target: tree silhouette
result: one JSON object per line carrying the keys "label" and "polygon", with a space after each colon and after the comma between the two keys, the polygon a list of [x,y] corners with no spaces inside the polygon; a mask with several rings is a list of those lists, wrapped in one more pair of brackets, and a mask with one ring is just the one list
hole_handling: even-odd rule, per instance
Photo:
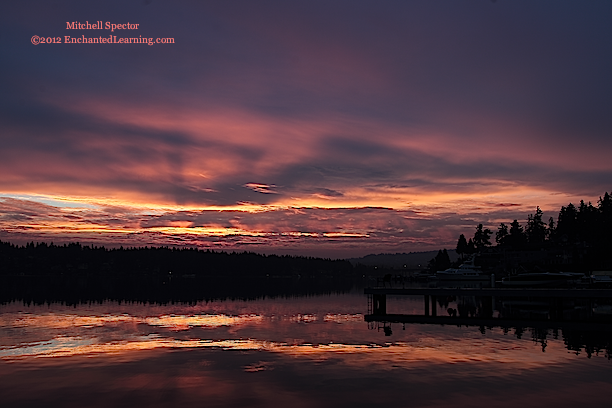
{"label": "tree silhouette", "polygon": [[523,248],[526,242],[526,237],[522,227],[519,222],[515,219],[510,225],[509,236],[508,234],[507,241],[509,246],[515,249],[519,249]]}
{"label": "tree silhouette", "polygon": [[482,250],[485,246],[491,246],[490,237],[492,233],[489,229],[483,229],[483,225],[479,224],[476,229],[473,240],[473,244],[478,251]]}
{"label": "tree silhouette", "polygon": [[547,233],[546,230],[546,224],[542,220],[543,213],[539,206],[538,206],[535,214],[529,214],[528,219],[527,226],[525,231],[527,240],[530,244],[535,245],[541,244],[545,241]]}
{"label": "tree silhouette", "polygon": [[576,241],[578,233],[577,212],[575,206],[571,203],[566,207],[562,205],[558,218],[556,234],[561,242],[566,243],[573,243]]}
{"label": "tree silhouette", "polygon": [[473,254],[476,252],[476,248],[474,243],[471,237],[468,241],[467,249],[466,253],[469,254]]}
{"label": "tree silhouette", "polygon": [[[517,255],[515,259],[540,259],[553,264],[559,263],[553,259],[562,259],[565,263],[569,262],[569,270],[582,271],[588,271],[597,268],[604,270],[612,269],[612,200],[612,196],[607,192],[599,198],[597,206],[593,206],[590,202],[581,201],[578,208],[571,203],[560,208],[556,224],[554,218],[550,217],[547,224],[543,220],[543,213],[540,207],[536,207],[535,213],[528,215],[525,230],[516,219],[509,226],[504,223],[500,224],[496,232],[495,240],[498,247],[515,251],[527,251],[544,250],[553,252],[536,256],[532,254]],[[465,244],[465,238],[462,234],[457,244],[457,252],[470,254],[481,250],[490,245],[489,237],[492,231],[483,228],[483,224],[478,224],[474,237]]]}
{"label": "tree silhouette", "polygon": [[463,255],[467,253],[468,253],[468,244],[464,235],[465,234],[461,234],[459,238],[457,243],[456,250],[457,254],[461,255],[462,260],[463,259]]}
{"label": "tree silhouette", "polygon": [[599,227],[598,223],[600,214],[598,209],[593,206],[590,202],[587,205],[582,199],[577,213],[578,235],[580,241],[591,243],[597,238]]}
{"label": "tree silhouette", "polygon": [[546,238],[551,241],[554,241],[555,237],[556,231],[555,223],[553,217],[551,217],[549,218],[548,227],[546,231]]}
{"label": "tree silhouette", "polygon": [[599,221],[598,223],[601,231],[597,238],[602,242],[608,242],[608,243],[612,241],[612,197],[606,192],[602,198],[601,196],[598,202],[599,217]]}
{"label": "tree silhouette", "polygon": [[437,254],[434,258],[429,261],[428,265],[429,271],[434,272],[444,270],[450,268],[451,264],[451,261],[446,249],[442,250],[439,250]]}
{"label": "tree silhouette", "polygon": [[496,233],[496,237],[495,239],[497,244],[500,245],[505,245],[509,235],[508,226],[503,223],[501,223]]}

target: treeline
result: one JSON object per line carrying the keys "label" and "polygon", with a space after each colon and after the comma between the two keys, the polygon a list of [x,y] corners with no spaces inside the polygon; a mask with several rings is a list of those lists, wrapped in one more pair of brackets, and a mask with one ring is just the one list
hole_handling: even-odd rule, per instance
{"label": "treeline", "polygon": [[269,296],[283,296],[306,295],[350,291],[354,284],[353,274],[362,273],[359,267],[354,268],[348,261],[296,256],[265,255],[248,252],[232,253],[184,248],[154,247],[109,249],[102,247],[83,246],[77,243],[58,246],[44,243],[32,243],[22,246],[0,241],[0,303],[18,300],[38,304],[56,302],[75,304],[86,302],[101,302],[107,300],[161,303],[176,302],[193,302],[209,299],[245,299]]}
{"label": "treeline", "polygon": [[[552,216],[545,222],[542,211],[538,206],[534,214],[529,214],[524,226],[516,219],[508,224],[502,222],[494,233],[495,248],[515,251],[538,250],[560,248],[567,250],[575,250],[581,253],[580,259],[595,266],[609,266],[612,255],[612,196],[607,192],[600,199],[595,207],[591,202],[586,203],[582,200],[578,207],[571,203],[560,208],[556,221]],[[493,232],[479,223],[473,236],[467,240],[463,233],[459,237],[456,248],[457,253],[463,255],[476,253],[493,246],[492,242]]]}
{"label": "treeline", "polygon": [[349,261],[297,256],[264,255],[250,252],[230,253],[190,248],[150,247],[108,249],[104,247],[86,246],[76,243],[59,245],[32,242],[22,246],[0,241],[0,275],[22,275],[34,276],[57,275],[73,275],[86,276],[95,275],[118,276],[161,276],[165,277],[196,276],[224,277],[285,276],[320,276],[349,275],[354,271]]}

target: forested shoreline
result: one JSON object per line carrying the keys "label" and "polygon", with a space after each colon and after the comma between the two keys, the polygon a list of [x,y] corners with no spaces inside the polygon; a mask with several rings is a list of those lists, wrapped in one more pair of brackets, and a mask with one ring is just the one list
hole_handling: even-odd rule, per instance
{"label": "forested shoreline", "polygon": [[232,253],[186,248],[155,247],[133,248],[109,248],[84,246],[78,243],[59,245],[32,242],[22,246],[0,241],[0,302],[16,300],[38,303],[58,301],[72,303],[109,300],[165,303],[175,301],[186,302],[217,298],[252,298],[265,296],[303,295],[350,290],[362,268],[352,266],[349,261],[296,256],[263,255],[250,252]]}
{"label": "forested shoreline", "polygon": [[[546,222],[543,218],[543,212],[538,205],[534,214],[529,214],[524,226],[516,219],[509,223],[501,223],[494,232],[480,224],[476,225],[473,237],[466,239],[465,234],[460,235],[455,250],[463,260],[466,256],[477,254],[481,264],[498,273],[506,274],[520,270],[540,269],[588,272],[595,270],[612,270],[612,197],[607,191],[598,201],[597,206],[582,200],[578,206],[570,203],[566,206],[562,206],[556,218],[550,217]],[[440,250],[435,258],[430,261],[428,268],[433,271],[446,269],[452,264],[444,249]],[[494,235],[495,245],[492,241]]]}
{"label": "forested shoreline", "polygon": [[22,246],[0,241],[0,275],[41,276],[63,276],[70,275],[87,276],[91,275],[120,276],[176,276],[243,277],[296,276],[343,276],[352,274],[353,268],[349,261],[298,256],[280,255],[266,255],[249,252],[228,252],[183,248],[159,247],[110,248],[90,246],[74,243],[59,245],[32,242]]}

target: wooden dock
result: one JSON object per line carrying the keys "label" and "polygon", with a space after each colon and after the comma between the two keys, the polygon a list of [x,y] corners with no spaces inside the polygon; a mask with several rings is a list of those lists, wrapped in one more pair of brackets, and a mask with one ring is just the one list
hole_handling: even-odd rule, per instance
{"label": "wooden dock", "polygon": [[365,288],[364,293],[368,295],[419,296],[479,296],[486,297],[490,296],[515,297],[578,298],[612,298],[612,289],[600,289],[582,288],[576,289],[554,288],[400,288]]}
{"label": "wooden dock", "polygon": [[612,289],[572,288],[400,288],[386,288],[367,288],[363,291],[368,297],[368,312],[370,316],[374,316],[378,319],[387,316],[387,296],[424,296],[424,317],[437,317],[437,306],[436,302],[438,297],[478,297],[482,299],[483,312],[488,315],[492,315],[495,305],[495,299],[508,298],[546,299],[550,303],[551,315],[556,318],[562,319],[565,299],[612,299]]}

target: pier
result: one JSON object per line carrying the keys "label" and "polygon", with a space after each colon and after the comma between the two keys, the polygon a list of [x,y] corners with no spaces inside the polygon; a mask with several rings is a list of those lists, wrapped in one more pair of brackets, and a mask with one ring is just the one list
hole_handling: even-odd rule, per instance
{"label": "pier", "polygon": [[400,288],[365,288],[364,293],[368,295],[403,295],[444,296],[499,296],[522,297],[556,297],[579,298],[612,298],[612,289],[596,289],[586,288],[582,289],[548,288]]}
{"label": "pier", "polygon": [[[364,318],[365,322],[395,323],[438,324],[510,327],[524,327],[555,328],[560,327],[591,330],[612,331],[612,314],[594,314],[594,306],[598,303],[612,306],[612,289],[574,288],[367,288],[363,291],[368,297],[368,313]],[[387,314],[387,296],[423,296],[424,315],[404,314]],[[458,304],[466,299],[472,299],[472,310],[461,313],[460,307],[447,309],[447,315],[438,316],[438,307],[437,302],[439,298],[452,299]],[[520,304],[513,308],[511,304]],[[535,309],[528,309],[535,304]]]}

